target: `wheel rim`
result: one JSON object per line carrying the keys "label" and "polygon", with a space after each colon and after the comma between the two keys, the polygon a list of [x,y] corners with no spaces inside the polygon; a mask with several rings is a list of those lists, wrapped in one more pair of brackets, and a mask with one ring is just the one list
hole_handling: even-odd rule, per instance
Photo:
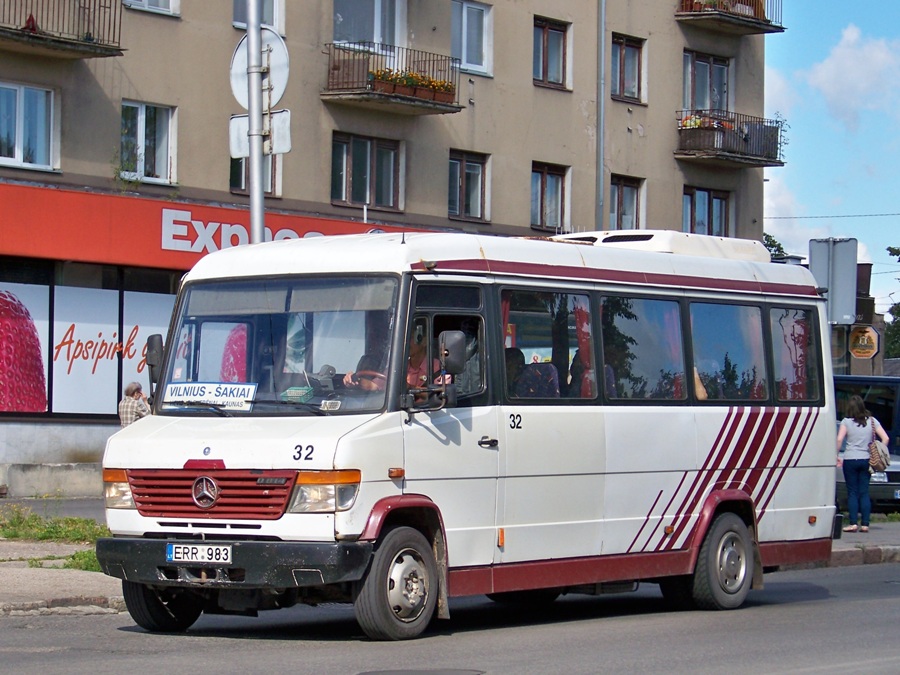
{"label": "wheel rim", "polygon": [[743,541],[737,533],[729,532],[723,538],[720,544],[717,564],[719,583],[722,589],[729,593],[736,593],[741,590],[747,573],[747,552]]}
{"label": "wheel rim", "polygon": [[411,622],[418,618],[424,610],[427,602],[429,581],[427,569],[423,560],[419,554],[411,549],[404,549],[398,553],[392,562],[387,581],[387,594],[389,604],[395,616],[402,621]]}

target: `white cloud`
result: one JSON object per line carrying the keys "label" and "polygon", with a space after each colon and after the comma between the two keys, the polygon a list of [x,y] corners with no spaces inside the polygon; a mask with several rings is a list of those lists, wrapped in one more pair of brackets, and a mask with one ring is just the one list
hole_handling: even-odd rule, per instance
{"label": "white cloud", "polygon": [[856,131],[860,122],[860,116],[863,111],[879,110],[893,113],[896,109],[898,83],[894,75],[900,62],[900,43],[877,39],[865,38],[857,26],[850,24],[842,32],[841,40],[824,60],[814,65],[805,75],[808,84],[823,95],[829,113],[851,131]]}
{"label": "white cloud", "polygon": [[790,112],[799,99],[797,87],[789,82],[787,78],[777,69],[766,67],[765,72],[765,98],[766,116],[770,118],[779,113],[785,117],[790,117]]}

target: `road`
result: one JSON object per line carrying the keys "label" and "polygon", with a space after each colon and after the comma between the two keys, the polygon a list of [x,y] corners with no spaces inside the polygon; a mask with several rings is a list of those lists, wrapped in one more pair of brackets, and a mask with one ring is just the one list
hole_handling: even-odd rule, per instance
{"label": "road", "polygon": [[0,661],[5,672],[46,675],[54,673],[185,673],[280,672],[328,674],[386,673],[555,673],[798,673],[900,673],[900,641],[895,637],[900,614],[900,563],[777,573],[766,577],[766,589],[752,592],[744,609],[727,612],[671,612],[666,609],[656,588],[648,585],[633,594],[592,598],[577,596],[561,599],[544,611],[511,610],[479,597],[452,602],[452,621],[440,623],[421,640],[399,643],[374,643],[363,638],[349,607],[296,608],[264,613],[260,618],[203,616],[186,635],[148,634],[135,627],[128,615],[0,617]]}

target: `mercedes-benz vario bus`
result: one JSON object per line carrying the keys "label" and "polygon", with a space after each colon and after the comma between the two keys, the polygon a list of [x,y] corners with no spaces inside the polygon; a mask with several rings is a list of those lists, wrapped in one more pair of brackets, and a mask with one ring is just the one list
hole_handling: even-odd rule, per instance
{"label": "mercedes-benz vario bus", "polygon": [[825,309],[811,274],[800,266],[772,264],[760,243],[668,232],[637,231],[566,235],[541,240],[443,233],[349,235],[266,243],[228,249],[205,256],[182,281],[164,351],[159,335],[148,341],[154,412],[109,438],[103,461],[106,518],[113,536],[96,543],[104,572],[122,579],[125,602],[134,621],[149,631],[185,631],[203,612],[247,615],[300,603],[351,602],[363,631],[374,640],[418,637],[434,617],[449,619],[449,598],[482,594],[501,602],[549,602],[561,594],[633,589],[641,582],[658,584],[664,597],[682,608],[735,609],[778,566],[829,559],[834,515],[835,416]]}

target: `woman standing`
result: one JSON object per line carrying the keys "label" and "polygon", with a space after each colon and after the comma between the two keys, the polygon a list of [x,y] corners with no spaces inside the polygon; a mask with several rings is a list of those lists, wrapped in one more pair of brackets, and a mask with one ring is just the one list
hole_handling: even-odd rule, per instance
{"label": "woman standing", "polygon": [[[848,400],[847,415],[841,422],[837,435],[837,466],[842,468],[845,479],[848,496],[849,525],[843,528],[843,532],[868,532],[871,510],[871,501],[869,493],[870,474],[868,445],[873,441],[873,435],[877,435],[882,442],[888,443],[888,436],[878,421],[866,410],[862,397],[854,395]],[[841,448],[846,439],[846,447],[842,452]]]}

